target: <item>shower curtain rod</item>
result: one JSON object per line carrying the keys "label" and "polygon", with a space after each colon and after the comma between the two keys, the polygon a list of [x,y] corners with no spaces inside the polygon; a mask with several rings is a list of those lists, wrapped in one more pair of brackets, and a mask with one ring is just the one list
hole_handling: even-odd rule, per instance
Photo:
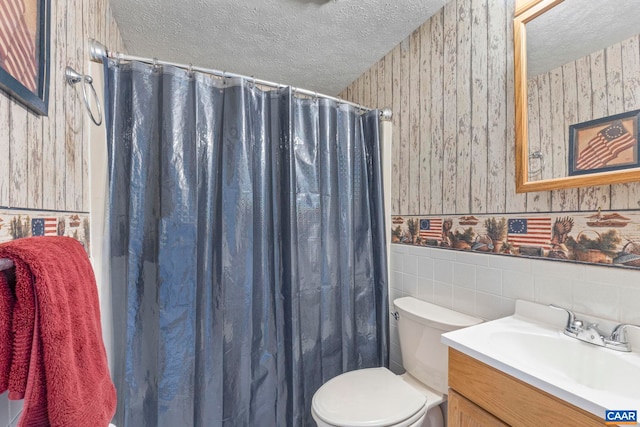
{"label": "shower curtain rod", "polygon": [[[174,66],[180,68],[192,71],[196,71],[221,77],[243,78],[252,81],[253,83],[276,88],[283,88],[291,86],[252,77],[218,70],[194,66],[190,64],[183,64],[159,60],[156,58],[149,58],[141,57],[110,51],[102,44],[96,40],[89,38],[90,56],[91,61],[101,63],[104,57],[112,59],[127,61],[135,61],[153,64]],[[363,111],[370,111],[374,109],[367,107],[335,97],[296,87],[291,88],[296,93],[318,98],[323,98],[353,106]],[[380,110],[380,118],[386,121],[390,121],[392,117],[392,112],[390,108],[385,108]]]}

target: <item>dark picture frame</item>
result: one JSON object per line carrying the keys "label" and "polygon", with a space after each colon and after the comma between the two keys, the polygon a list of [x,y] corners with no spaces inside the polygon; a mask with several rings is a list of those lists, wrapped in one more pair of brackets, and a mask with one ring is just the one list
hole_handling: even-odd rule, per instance
{"label": "dark picture frame", "polygon": [[640,109],[572,125],[569,128],[569,162],[568,175],[573,176],[629,169],[640,167],[640,154],[638,144],[640,137]]}
{"label": "dark picture frame", "polygon": [[50,0],[0,0],[0,8],[4,12],[0,16],[0,88],[22,104],[37,114],[47,116],[48,111],[50,53],[50,33],[51,29]]}

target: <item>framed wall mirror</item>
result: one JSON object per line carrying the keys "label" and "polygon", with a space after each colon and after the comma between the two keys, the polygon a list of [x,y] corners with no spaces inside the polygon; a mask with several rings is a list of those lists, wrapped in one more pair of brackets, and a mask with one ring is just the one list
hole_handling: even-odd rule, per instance
{"label": "framed wall mirror", "polygon": [[517,2],[514,21],[516,145],[516,192],[539,191],[640,181],[640,151],[638,147],[640,136],[640,28],[637,17],[637,0],[521,0]]}

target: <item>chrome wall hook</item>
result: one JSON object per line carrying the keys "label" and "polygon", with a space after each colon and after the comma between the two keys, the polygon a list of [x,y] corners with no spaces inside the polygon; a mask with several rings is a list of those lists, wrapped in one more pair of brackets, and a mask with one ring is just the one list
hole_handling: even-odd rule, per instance
{"label": "chrome wall hook", "polygon": [[[67,66],[65,70],[65,79],[67,83],[72,85],[77,83],[81,81],[83,77],[83,75],[79,73],[72,68],[68,66]],[[92,79],[89,77],[90,78],[89,83],[92,83]]]}
{"label": "chrome wall hook", "polygon": [[[102,122],[102,111],[99,98],[93,84],[93,80],[91,76],[78,73],[79,72],[68,66],[65,69],[64,77],[67,84],[74,85],[80,82],[82,83],[82,88],[84,103],[91,119],[97,126],[100,126]],[[97,112],[97,119],[93,112],[87,91],[87,85],[89,86],[98,111]]]}

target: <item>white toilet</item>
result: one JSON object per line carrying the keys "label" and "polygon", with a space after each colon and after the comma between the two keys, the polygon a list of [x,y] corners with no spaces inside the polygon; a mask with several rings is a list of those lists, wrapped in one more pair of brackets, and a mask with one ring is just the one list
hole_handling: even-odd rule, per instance
{"label": "white toilet", "polygon": [[446,400],[448,359],[446,346],[440,342],[441,333],[480,323],[481,319],[470,316],[410,297],[403,297],[393,301],[399,314],[398,325],[403,363],[406,373],[399,376],[384,368],[363,369],[344,373],[328,381],[314,394],[312,402],[312,415],[318,427],[444,427],[444,419],[439,405]]}

